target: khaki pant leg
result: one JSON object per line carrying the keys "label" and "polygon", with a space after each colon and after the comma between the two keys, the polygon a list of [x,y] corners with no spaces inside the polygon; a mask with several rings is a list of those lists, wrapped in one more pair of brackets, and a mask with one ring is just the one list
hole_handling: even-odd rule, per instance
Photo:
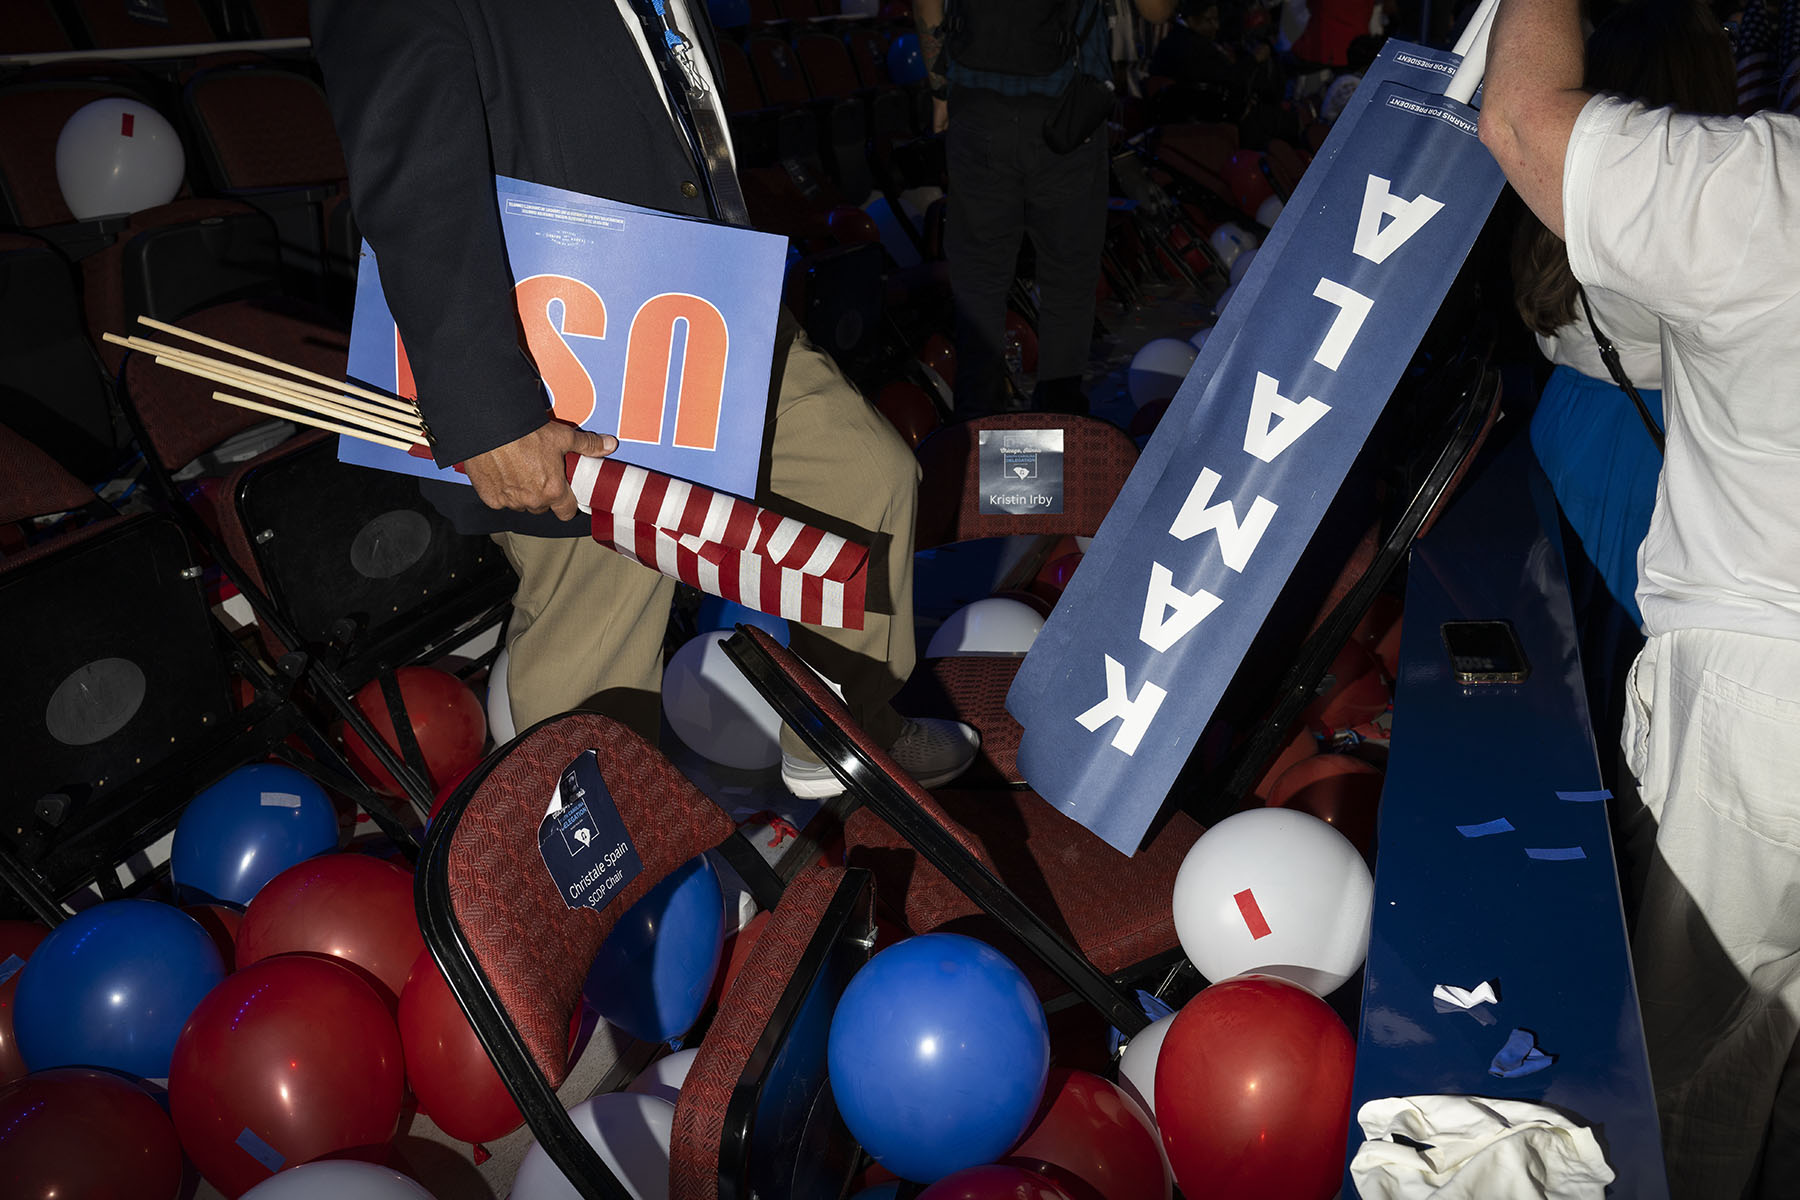
{"label": "khaki pant leg", "polygon": [[[893,427],[802,334],[789,351],[777,403],[768,486],[757,501],[767,507],[871,545],[867,613],[863,630],[826,629],[792,623],[792,649],[842,688],[852,714],[879,744],[892,744],[902,724],[888,703],[911,673],[916,657],[912,610],[913,547],[919,466]],[[783,727],[782,744],[785,752],[812,758],[795,734]]]}
{"label": "khaki pant leg", "polygon": [[597,711],[625,723],[655,745],[659,739],[662,648],[675,582],[625,558],[588,538],[545,538],[503,532],[493,536],[521,578],[506,636],[509,660],[507,687],[515,726],[520,732],[544,718],[578,708]]}

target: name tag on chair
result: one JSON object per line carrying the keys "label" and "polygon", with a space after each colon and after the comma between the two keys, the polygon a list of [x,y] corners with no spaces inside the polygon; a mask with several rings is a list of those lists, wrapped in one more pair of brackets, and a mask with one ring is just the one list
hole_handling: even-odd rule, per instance
{"label": "name tag on chair", "polygon": [[978,431],[980,486],[978,511],[982,513],[1031,514],[1060,514],[1063,510],[1063,429],[991,429]]}
{"label": "name tag on chair", "polygon": [[596,751],[588,750],[566,768],[538,832],[540,854],[567,907],[601,910],[642,871],[643,865],[599,770]]}

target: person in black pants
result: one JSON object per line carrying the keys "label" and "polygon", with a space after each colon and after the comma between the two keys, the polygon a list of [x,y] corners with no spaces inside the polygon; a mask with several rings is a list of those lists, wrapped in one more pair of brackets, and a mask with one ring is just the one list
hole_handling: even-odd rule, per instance
{"label": "person in black pants", "polygon": [[[1088,359],[1106,220],[1109,166],[1105,125],[1069,152],[1058,154],[1047,144],[1042,130],[1075,72],[1111,80],[1106,11],[1112,0],[952,0],[946,25],[945,0],[915,0],[914,8],[941,125],[947,120],[948,201],[946,251],[957,320],[956,410],[972,417],[999,407],[1006,305],[1022,236],[1029,232],[1036,255],[1039,300],[1037,409],[1086,412],[1080,377]],[[1155,23],[1172,17],[1175,0],[1134,0],[1137,12]],[[1035,64],[1027,51],[1034,38],[1050,48]]]}

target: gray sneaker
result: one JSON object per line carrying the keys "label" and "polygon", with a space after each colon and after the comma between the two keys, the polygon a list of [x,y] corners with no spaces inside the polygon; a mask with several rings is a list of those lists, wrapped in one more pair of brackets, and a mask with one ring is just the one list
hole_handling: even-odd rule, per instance
{"label": "gray sneaker", "polygon": [[[927,790],[947,784],[963,773],[973,761],[981,739],[974,728],[965,723],[947,719],[920,718],[907,721],[889,753],[903,770]],[[782,760],[782,780],[792,794],[802,799],[828,799],[840,795],[844,789],[841,781],[827,764],[799,759],[784,753]]]}

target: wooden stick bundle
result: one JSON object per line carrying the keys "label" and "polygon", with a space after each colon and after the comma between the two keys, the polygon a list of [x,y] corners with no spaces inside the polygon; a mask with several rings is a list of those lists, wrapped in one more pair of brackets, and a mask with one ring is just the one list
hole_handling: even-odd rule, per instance
{"label": "wooden stick bundle", "polygon": [[409,450],[424,443],[424,426],[415,406],[408,401],[321,374],[147,317],[138,317],[141,324],[266,367],[269,372],[144,337],[103,334],[106,341],[153,356],[157,364],[258,396],[260,400],[221,391],[210,393],[215,400],[401,450]]}

